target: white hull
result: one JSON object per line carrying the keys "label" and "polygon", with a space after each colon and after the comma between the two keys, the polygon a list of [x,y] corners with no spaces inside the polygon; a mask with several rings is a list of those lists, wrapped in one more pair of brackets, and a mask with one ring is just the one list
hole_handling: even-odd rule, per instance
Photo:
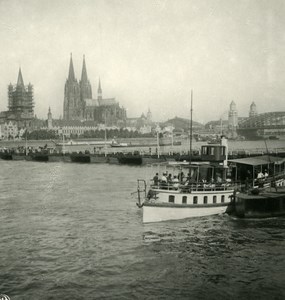
{"label": "white hull", "polygon": [[186,219],[186,218],[199,217],[207,216],[225,213],[227,208],[226,202],[223,206],[212,206],[206,205],[202,207],[183,207],[179,206],[175,207],[160,206],[152,205],[148,204],[143,206],[143,223],[156,222],[171,220]]}

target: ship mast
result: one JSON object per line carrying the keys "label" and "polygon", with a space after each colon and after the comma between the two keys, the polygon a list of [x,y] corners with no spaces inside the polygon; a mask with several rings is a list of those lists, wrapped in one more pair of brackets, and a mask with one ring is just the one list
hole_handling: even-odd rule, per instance
{"label": "ship mast", "polygon": [[25,154],[27,157],[27,122],[25,122]]}
{"label": "ship mast", "polygon": [[192,120],[193,108],[193,90],[191,90],[191,101],[190,116],[190,143],[189,158],[189,164],[191,164],[192,152],[192,129],[193,125],[192,122],[193,124]]}
{"label": "ship mast", "polygon": [[106,109],[105,112],[105,124],[104,139],[104,148],[105,158],[107,155],[107,138],[106,123],[107,123],[106,120]]}

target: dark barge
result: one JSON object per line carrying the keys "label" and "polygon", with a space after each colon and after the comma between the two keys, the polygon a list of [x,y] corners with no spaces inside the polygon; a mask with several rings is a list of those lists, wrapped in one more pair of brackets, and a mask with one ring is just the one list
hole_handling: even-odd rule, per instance
{"label": "dark barge", "polygon": [[252,193],[237,193],[234,197],[234,213],[237,217],[244,218],[260,218],[280,216],[285,215],[285,186],[277,189],[272,188],[269,190],[265,190],[260,192],[256,194]]}

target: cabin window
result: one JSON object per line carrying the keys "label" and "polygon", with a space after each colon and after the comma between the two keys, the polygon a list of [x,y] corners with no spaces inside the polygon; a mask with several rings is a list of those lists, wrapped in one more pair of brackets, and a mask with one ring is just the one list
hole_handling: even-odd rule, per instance
{"label": "cabin window", "polygon": [[209,154],[214,155],[215,149],[214,147],[211,147],[211,153]]}
{"label": "cabin window", "polygon": [[198,202],[198,196],[194,196],[193,199],[193,204],[197,204]]}
{"label": "cabin window", "polygon": [[182,198],[182,202],[183,204],[187,204],[187,196],[183,196]]}
{"label": "cabin window", "polygon": [[208,196],[204,196],[204,200],[203,198],[204,202],[203,200],[204,204],[207,204],[208,200]]}
{"label": "cabin window", "polygon": [[205,156],[207,153],[207,147],[202,147],[202,152]]}
{"label": "cabin window", "polygon": [[213,196],[213,203],[215,204],[217,201],[217,196]]}
{"label": "cabin window", "polygon": [[170,195],[169,197],[169,201],[170,203],[174,203],[175,197],[176,196]]}
{"label": "cabin window", "polygon": [[221,203],[224,203],[225,199],[225,196],[223,194],[221,197]]}

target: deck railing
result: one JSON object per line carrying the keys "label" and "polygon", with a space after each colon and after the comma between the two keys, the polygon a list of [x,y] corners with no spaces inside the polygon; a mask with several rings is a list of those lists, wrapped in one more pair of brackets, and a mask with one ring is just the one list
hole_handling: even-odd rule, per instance
{"label": "deck railing", "polygon": [[233,181],[218,183],[204,182],[192,183],[188,184],[168,182],[162,182],[160,181],[157,183],[155,185],[152,179],[150,187],[155,190],[163,190],[183,192],[187,193],[191,192],[204,191],[222,191],[229,190],[233,189],[241,191],[247,191],[251,189],[256,189],[260,188],[261,189],[270,187],[274,187],[275,183],[279,182],[283,180],[285,181],[285,172],[280,172],[274,176],[270,176],[266,178],[257,179],[244,181],[237,181],[233,182]]}
{"label": "deck railing", "polygon": [[151,184],[151,188],[155,190],[160,190],[175,191],[183,193],[206,191],[224,191],[226,190],[235,189],[241,186],[241,182],[235,182],[213,183],[206,183],[200,182],[202,183],[188,184],[184,184],[170,183],[160,182],[157,184]]}

